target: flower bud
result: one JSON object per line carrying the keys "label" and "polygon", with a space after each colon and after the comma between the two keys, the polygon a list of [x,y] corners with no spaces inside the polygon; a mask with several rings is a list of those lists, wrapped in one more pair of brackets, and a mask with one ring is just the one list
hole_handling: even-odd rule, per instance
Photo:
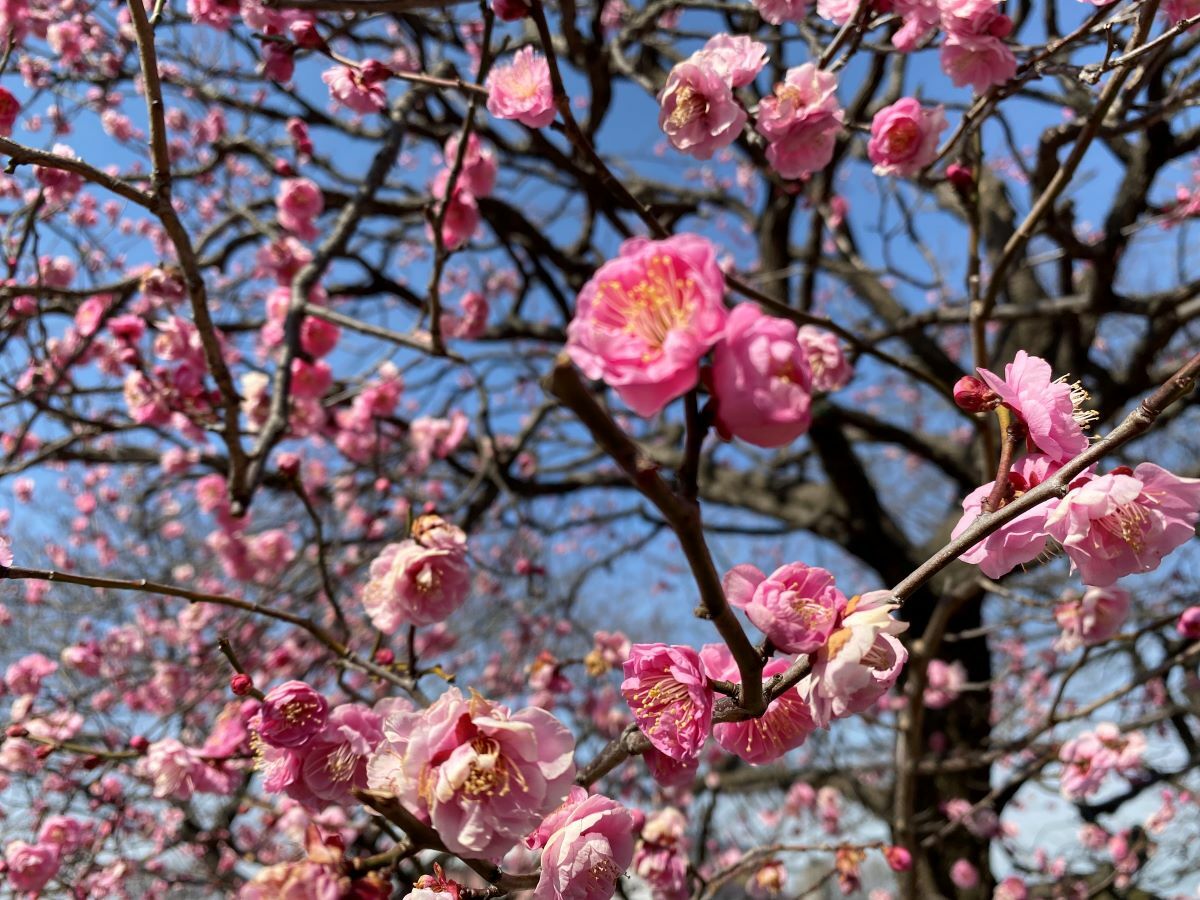
{"label": "flower bud", "polygon": [[135,735],[130,738],[128,743],[130,748],[140,753],[145,751],[149,746],[149,742],[147,738],[141,735]]}
{"label": "flower bud", "polygon": [[989,411],[996,408],[1000,403],[1000,397],[979,378],[972,376],[964,376],[954,385],[953,396],[957,406],[967,412],[974,413]]}
{"label": "flower bud", "polygon": [[231,677],[230,684],[231,691],[237,696],[246,696],[250,694],[253,689],[253,684],[251,678],[244,673],[236,673]]}
{"label": "flower bud", "polygon": [[958,192],[964,194],[969,192],[974,188],[975,180],[974,174],[969,167],[957,163],[953,163],[946,168],[946,178]]}
{"label": "flower bud", "polygon": [[364,85],[371,85],[385,82],[393,76],[392,70],[382,63],[374,59],[368,59],[362,63],[361,70],[361,79]]}
{"label": "flower bud", "polygon": [[910,869],[912,865],[912,857],[910,852],[905,848],[898,846],[890,846],[883,849],[884,855],[889,866],[893,871],[900,872],[906,871]]}
{"label": "flower bud", "polygon": [[1183,637],[1192,640],[1200,640],[1200,606],[1192,606],[1183,612],[1177,621],[1176,628]]}
{"label": "flower bud", "polygon": [[395,660],[395,655],[393,651],[387,648],[381,648],[374,654],[374,659],[377,664],[384,666],[391,665]]}

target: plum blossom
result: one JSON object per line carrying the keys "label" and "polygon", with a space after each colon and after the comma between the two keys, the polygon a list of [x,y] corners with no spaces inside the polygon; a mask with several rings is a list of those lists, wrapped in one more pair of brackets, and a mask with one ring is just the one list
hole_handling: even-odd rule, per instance
{"label": "plum blossom", "polygon": [[806,63],[787,71],[784,81],[775,86],[773,94],[761,100],[756,128],[768,141],[766,156],[773,169],[784,178],[802,178],[825,167],[831,161],[837,138],[843,129],[844,113],[836,97],[837,80],[834,74],[817,68],[813,63]]}
{"label": "plum blossom", "polygon": [[1103,643],[1117,634],[1127,617],[1131,602],[1129,593],[1121,588],[1109,587],[1105,588],[1090,588],[1081,596],[1076,595],[1067,598],[1055,608],[1055,619],[1063,631],[1053,646],[1060,651],[1072,651],[1083,645]]}
{"label": "plum blossom", "polygon": [[810,425],[811,383],[808,354],[797,340],[797,326],[790,321],[764,315],[755,303],[744,303],[734,307],[727,320],[723,338],[715,347],[712,374],[712,387],[717,405],[717,427],[723,435],[734,436],[760,447],[777,447],[790,443],[806,431]]}
{"label": "plum blossom", "polygon": [[689,896],[688,885],[688,849],[686,835],[686,820],[681,812],[673,807],[668,807],[646,817],[631,869],[651,886],[655,900],[685,900]]}
{"label": "plum blossom", "polygon": [[470,588],[470,569],[467,559],[467,537],[459,528],[434,515],[427,515],[414,522],[412,538],[399,543],[387,545],[370,566],[370,578],[363,592],[363,606],[375,627],[387,634],[394,633],[402,624],[429,625],[445,620],[465,602]]}
{"label": "plum blossom", "polygon": [[319,234],[314,222],[324,209],[324,196],[319,186],[308,178],[289,178],[281,181],[276,197],[279,224],[304,240],[314,240]]}
{"label": "plum blossom", "polygon": [[846,358],[839,341],[836,336],[829,332],[811,325],[804,325],[797,330],[797,339],[807,354],[813,392],[830,392],[842,389],[849,383],[853,376],[853,368]]}
{"label": "plum blossom", "polygon": [[341,65],[327,70],[322,74],[322,79],[328,87],[333,100],[355,112],[366,114],[381,111],[387,104],[387,95],[385,86],[375,73],[369,72],[365,69]]}
{"label": "plum blossom", "polygon": [[959,695],[965,686],[967,675],[965,668],[961,662],[957,660],[949,664],[939,659],[929,660],[927,668],[927,682],[923,695],[923,702],[926,707],[937,709],[950,705]]}
{"label": "plum blossom", "polygon": [[256,724],[256,731],[263,740],[275,747],[300,747],[322,730],[327,718],[328,704],[324,697],[304,682],[293,680],[277,686],[265,695]]}
{"label": "plum blossom", "polygon": [[1062,378],[1052,381],[1050,364],[1019,349],[1012,363],[1006,365],[1003,379],[984,369],[977,370],[981,378],[995,393],[1002,404],[1014,412],[1027,429],[1029,442],[1055,462],[1065,462],[1087,448],[1088,441],[1083,429],[1097,414],[1082,407],[1089,397],[1080,385],[1068,385]]}
{"label": "plum blossom", "polygon": [[0,87],[0,136],[7,136],[11,135],[16,119],[20,113],[22,107],[13,94],[5,88]]}
{"label": "plum blossom", "polygon": [[905,97],[880,110],[874,116],[871,127],[871,137],[868,143],[868,157],[874,165],[874,173],[878,175],[896,175],[910,178],[934,161],[940,133],[948,127],[942,106],[924,108],[915,98]]}
{"label": "plum blossom", "polygon": [[619,256],[601,266],[580,292],[574,317],[568,327],[567,354],[589,378],[604,380],[639,415],[648,416],[659,412],[668,402],[694,388],[699,378],[699,360],[720,337],[725,325],[724,278],[716,262],[716,250],[708,240],[693,234],[681,234],[659,242],[633,238],[622,245]]}
{"label": "plum blossom", "polygon": [[4,858],[7,865],[7,879],[14,890],[33,893],[41,891],[57,873],[61,864],[61,849],[57,844],[42,842],[31,844],[21,840],[15,840],[6,845]]}
{"label": "plum blossom", "polygon": [[[1017,566],[1036,559],[1045,551],[1047,543],[1046,520],[1059,501],[1051,499],[1019,515],[1002,526],[959,557],[962,561],[978,565],[981,571],[990,578],[998,578]],[[1024,457],[1010,470],[1008,478],[1012,494],[1000,506],[1018,498],[1054,474],[1060,466],[1047,456],[1037,454]],[[983,511],[983,505],[993,491],[993,481],[970,493],[962,502],[964,513],[952,531],[952,538],[956,538],[971,526]]]}
{"label": "plum blossom", "polygon": [[709,733],[712,718],[713,700],[699,656],[691,647],[656,644],[632,644],[629,659],[624,662],[621,691],[632,711],[635,721],[653,746],[671,759],[680,761],[698,756]]}
{"label": "plum blossom", "polygon": [[659,126],[675,148],[700,160],[709,160],[715,152],[736,140],[747,120],[747,115],[734,97],[732,91],[732,74],[724,67],[726,57],[700,51],[672,68],[658,99],[660,105]]}
{"label": "plum blossom", "polygon": [[751,84],[766,63],[766,46],[745,35],[730,35],[726,33],[720,33],[710,38],[698,54],[702,54],[718,73],[734,88],[742,87]]}
{"label": "plum blossom", "polygon": [[754,5],[763,20],[772,25],[779,25],[785,22],[801,22],[807,14],[811,5],[811,0],[754,0]]}
{"label": "plum blossom", "polygon": [[723,586],[730,605],[744,610],[753,624],[767,635],[775,646],[786,653],[812,653],[824,646],[837,624],[847,603],[845,596],[835,587],[833,577],[827,570],[798,563],[784,565],[767,576],[752,565],[739,565],[725,575]]}
{"label": "plum blossom", "polygon": [[[753,765],[761,765],[775,760],[804,743],[815,727],[808,705],[796,687],[792,688],[771,702],[766,711],[761,717],[739,722],[718,723],[713,728],[714,738],[722,748]],[[699,654],[706,674],[712,678],[740,683],[738,668],[727,646],[722,643],[706,644]],[[762,672],[765,679],[786,671],[790,665],[790,659],[776,658],[767,663]]]}
{"label": "plum blossom", "polygon": [[515,120],[531,128],[540,128],[550,124],[556,116],[548,61],[529,46],[519,49],[509,64],[495,66],[487,76],[486,86],[488,92],[487,109],[492,115],[501,119]]}
{"label": "plum blossom", "polygon": [[[549,831],[542,846],[541,873],[532,900],[606,900],[613,895],[616,881],[630,865],[634,851],[634,819],[627,809],[604,795],[588,796],[583,788],[573,787],[567,801],[538,829]],[[553,826],[547,830],[547,821]]]}
{"label": "plum blossom", "polygon": [[166,738],[150,744],[145,756],[139,760],[136,767],[138,774],[151,780],[153,784],[153,795],[160,798],[167,797],[186,799],[197,793],[222,793],[229,788],[228,778],[202,760],[198,751],[184,745],[175,738]]}
{"label": "plum blossom", "polygon": [[1185,610],[1180,616],[1176,624],[1176,628],[1181,636],[1189,640],[1200,640],[1200,606],[1192,606]]}
{"label": "plum blossom", "polygon": [[372,789],[389,792],[435,829],[452,852],[490,860],[499,859],[565,799],[574,776],[574,739],[564,725],[543,709],[529,708],[514,712],[475,693],[468,698],[451,686],[428,710],[399,712],[388,717],[384,727],[384,740],[369,761],[367,778]]}
{"label": "plum blossom", "polygon": [[1046,532],[1059,542],[1086,585],[1106,588],[1122,576],[1155,570],[1166,555],[1192,538],[1200,511],[1200,479],[1181,478],[1152,463],[1141,463],[1133,470],[1122,467],[1073,487],[1046,517]]}
{"label": "plum blossom", "polygon": [[831,720],[867,710],[893,685],[908,657],[907,651],[895,636],[907,629],[908,623],[893,619],[890,614],[898,606],[888,591],[876,591],[851,598],[848,602],[842,620],[827,642],[813,658],[812,671],[799,686],[801,693],[808,701],[816,724],[826,728]]}
{"label": "plum blossom", "polygon": [[1123,734],[1114,723],[1101,723],[1092,731],[1087,731],[1065,742],[1059,750],[1059,759],[1062,764],[1060,786],[1063,796],[1072,800],[1079,800],[1097,793],[1110,773],[1127,773],[1139,771],[1146,744],[1144,736],[1138,730]]}

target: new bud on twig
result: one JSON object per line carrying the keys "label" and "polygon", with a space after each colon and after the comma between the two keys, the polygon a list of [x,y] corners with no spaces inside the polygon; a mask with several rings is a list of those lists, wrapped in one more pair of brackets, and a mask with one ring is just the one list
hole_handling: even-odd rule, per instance
{"label": "new bud on twig", "polygon": [[246,696],[252,693],[254,687],[250,676],[244,673],[235,673],[230,680],[230,687],[232,692],[238,696]]}
{"label": "new bud on twig", "polygon": [[965,411],[972,413],[986,412],[994,409],[1000,404],[1000,398],[993,390],[980,379],[974,376],[963,376],[955,385],[953,389],[953,395],[956,405]]}

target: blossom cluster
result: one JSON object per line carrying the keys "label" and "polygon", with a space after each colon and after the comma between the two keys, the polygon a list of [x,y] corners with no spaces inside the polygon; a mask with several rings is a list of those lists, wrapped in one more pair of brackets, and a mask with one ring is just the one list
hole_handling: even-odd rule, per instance
{"label": "blossom cluster", "polygon": [[726,438],[735,437],[760,447],[778,447],[796,439],[810,428],[812,393],[841,389],[853,374],[835,337],[820,330],[764,314],[756,304],[744,303],[727,312],[724,304],[725,278],[717,263],[715,246],[694,234],[682,234],[660,241],[633,239],[625,242],[618,257],[602,265],[581,291],[568,332],[567,353],[586,375],[609,384],[627,405],[642,416],[654,415],[701,382],[701,359],[712,350],[713,357],[708,384],[714,400],[716,427]]}

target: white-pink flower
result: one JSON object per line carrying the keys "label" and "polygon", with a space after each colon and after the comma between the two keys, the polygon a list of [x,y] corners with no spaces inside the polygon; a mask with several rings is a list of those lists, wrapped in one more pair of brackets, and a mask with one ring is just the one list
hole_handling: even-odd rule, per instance
{"label": "white-pink flower", "polygon": [[532,128],[541,128],[551,123],[556,116],[548,61],[527,45],[517,52],[510,63],[494,67],[487,77],[486,86],[488,91],[487,110],[499,119],[515,120]]}

